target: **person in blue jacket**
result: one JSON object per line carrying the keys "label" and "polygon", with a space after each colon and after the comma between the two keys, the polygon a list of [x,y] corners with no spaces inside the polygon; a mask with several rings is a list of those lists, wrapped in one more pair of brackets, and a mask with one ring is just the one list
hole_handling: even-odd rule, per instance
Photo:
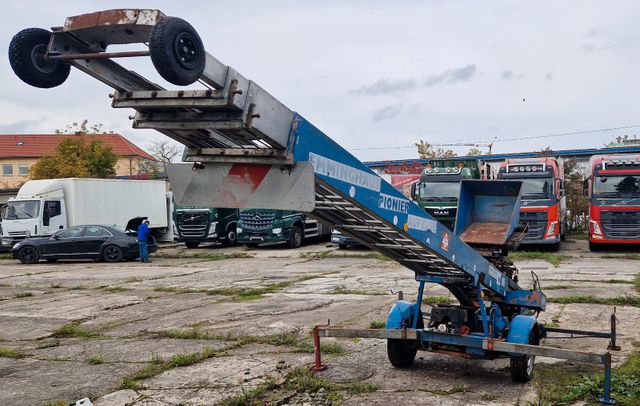
{"label": "person in blue jacket", "polygon": [[144,220],[140,225],[137,230],[137,238],[139,243],[140,261],[143,263],[148,263],[152,262],[148,256],[148,242],[150,235],[149,224],[149,220]]}

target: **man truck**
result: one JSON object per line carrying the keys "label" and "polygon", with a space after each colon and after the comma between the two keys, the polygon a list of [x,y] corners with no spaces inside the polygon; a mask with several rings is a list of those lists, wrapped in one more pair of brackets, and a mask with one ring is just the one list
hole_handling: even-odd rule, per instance
{"label": "man truck", "polygon": [[432,160],[422,172],[419,182],[412,184],[412,197],[424,210],[450,230],[453,230],[456,218],[460,188],[460,182],[464,179],[481,179],[481,173],[478,160],[472,159],[446,159],[444,160]]}
{"label": "man truck", "polygon": [[20,240],[30,237],[50,236],[59,230],[82,224],[98,224],[118,226],[135,231],[144,217],[149,219],[152,233],[158,236],[167,232],[169,227],[171,199],[166,190],[165,181],[76,178],[62,178],[64,179],[29,180],[20,188],[16,197],[8,200],[2,214],[2,242],[4,246],[12,246]]}
{"label": "man truck", "polygon": [[590,163],[590,175],[585,181],[585,192],[589,197],[589,248],[593,251],[611,244],[640,244],[640,155],[619,155],[603,156],[592,156]]}
{"label": "man truck", "polygon": [[236,242],[236,226],[238,218],[238,209],[210,208],[205,208],[182,206],[177,205],[174,214],[174,234],[176,242],[185,244],[187,248],[197,248],[201,243],[210,242],[220,242],[226,246],[233,246]]}
{"label": "man truck", "polygon": [[299,248],[305,240],[314,237],[320,238],[324,237],[329,238],[331,232],[330,228],[304,213],[290,211],[269,209],[240,209],[237,230],[237,241],[249,247],[255,247],[264,243],[285,243],[291,248]]}
{"label": "man truck", "polygon": [[558,250],[567,228],[567,207],[566,203],[564,169],[561,163],[553,158],[536,158],[534,159],[509,159],[502,163],[498,171],[497,179],[522,180],[522,201],[520,211],[520,226],[527,226],[527,233],[522,244],[545,244],[550,246],[552,250]]}

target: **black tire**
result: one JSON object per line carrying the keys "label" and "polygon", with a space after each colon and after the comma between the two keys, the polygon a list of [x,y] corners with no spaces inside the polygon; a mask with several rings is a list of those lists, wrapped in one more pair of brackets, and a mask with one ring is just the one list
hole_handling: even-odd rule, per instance
{"label": "black tire", "polygon": [[589,242],[589,250],[592,252],[596,252],[600,250],[600,246],[599,245],[595,243]]}
{"label": "black tire", "polygon": [[197,32],[188,22],[176,17],[165,17],[156,24],[151,32],[149,42],[150,57],[157,71],[165,80],[176,85],[188,85],[197,81],[201,76],[205,66],[206,54],[203,44]]}
{"label": "black tire", "polygon": [[28,245],[21,248],[18,252],[18,258],[22,264],[34,264],[39,262],[40,256],[38,250],[32,246]]}
{"label": "black tire", "polygon": [[[521,356],[510,356],[510,371],[512,379],[517,382],[528,382],[533,378],[534,374],[535,355],[525,355]],[[529,343],[532,345],[538,345],[539,341],[533,333],[533,329],[531,334],[530,332]],[[535,324],[534,329],[539,328]]]}
{"label": "black tire", "polygon": [[259,245],[259,243],[244,243],[242,244],[249,248],[257,248]]}
{"label": "black tire", "polygon": [[186,247],[190,249],[194,249],[198,247],[200,244],[200,242],[196,241],[186,241],[185,243]]}
{"label": "black tire", "polygon": [[38,28],[28,28],[17,33],[12,39],[9,46],[9,58],[10,64],[15,74],[23,81],[32,86],[40,88],[50,88],[58,86],[65,82],[70,72],[70,65],[61,61],[45,60],[44,55],[46,54],[49,41],[51,36],[51,32]]}
{"label": "black tire", "polygon": [[[414,340],[388,339],[387,342],[387,352],[390,363],[397,368],[407,368],[411,366],[415,359],[419,345],[420,345],[418,341]],[[424,329],[424,323],[421,313],[417,325],[417,329]]]}
{"label": "black tire", "polygon": [[47,259],[45,260],[49,263],[57,263],[58,261],[58,259]]}
{"label": "black tire", "polygon": [[549,250],[552,252],[558,252],[560,249],[560,241],[549,246]]}
{"label": "black tire", "polygon": [[107,262],[113,263],[117,262],[121,262],[123,258],[123,253],[120,247],[119,247],[115,245],[110,245],[106,247],[105,247],[103,251],[103,259]]}
{"label": "black tire", "polygon": [[232,246],[236,245],[237,241],[237,237],[236,230],[235,226],[232,226],[227,229],[226,234],[226,239],[221,242],[225,246]]}
{"label": "black tire", "polygon": [[294,225],[291,230],[289,239],[287,242],[288,247],[291,248],[298,248],[302,246],[303,236],[302,228],[298,225]]}
{"label": "black tire", "polygon": [[345,249],[347,248],[347,244],[338,244],[338,248],[341,249]]}

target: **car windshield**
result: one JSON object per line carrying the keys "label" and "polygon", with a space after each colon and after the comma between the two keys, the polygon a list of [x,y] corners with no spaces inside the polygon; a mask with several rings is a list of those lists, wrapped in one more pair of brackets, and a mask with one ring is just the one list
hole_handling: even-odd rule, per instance
{"label": "car windshield", "polygon": [[521,195],[525,198],[545,198],[550,197],[554,194],[553,185],[553,180],[550,176],[549,178],[535,178],[517,179],[522,180],[522,184]]}
{"label": "car windshield", "polygon": [[2,219],[6,220],[27,219],[37,217],[39,213],[40,201],[36,200],[26,200],[22,201],[18,201],[8,202],[6,208],[2,212]]}
{"label": "car windshield", "polygon": [[418,185],[419,197],[421,201],[457,201],[460,191],[461,182],[420,182]]}
{"label": "car windshield", "polygon": [[640,175],[625,175],[621,176],[596,176],[593,185],[593,195],[596,197],[619,197],[640,196]]}

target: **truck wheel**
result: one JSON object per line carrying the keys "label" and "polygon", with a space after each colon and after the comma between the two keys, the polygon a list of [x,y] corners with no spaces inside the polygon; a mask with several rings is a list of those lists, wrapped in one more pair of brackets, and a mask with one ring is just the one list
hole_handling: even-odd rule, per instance
{"label": "truck wheel", "polygon": [[560,249],[560,242],[558,242],[551,245],[550,246],[550,251],[553,252],[558,252]]}
{"label": "truck wheel", "polygon": [[287,242],[288,247],[291,248],[297,248],[301,247],[303,238],[302,234],[302,230],[300,226],[297,225],[292,227],[289,240]]}
{"label": "truck wheel", "polygon": [[589,243],[589,250],[592,252],[596,252],[600,250],[600,246],[597,244],[590,242]]}
{"label": "truck wheel", "polygon": [[188,241],[186,242],[185,243],[186,247],[190,249],[194,249],[198,247],[200,243],[201,242],[195,241]]}
{"label": "truck wheel", "polygon": [[236,232],[235,227],[231,227],[227,230],[226,235],[226,239],[221,243],[225,246],[231,246],[236,245],[237,241],[237,236]]}
{"label": "truck wheel", "polygon": [[[521,356],[510,356],[510,372],[513,380],[517,382],[526,382],[532,379],[533,375],[535,359],[535,355],[525,355]],[[532,332],[529,337],[529,343],[532,345],[538,345],[539,341]],[[533,328],[537,328],[536,324]]]}
{"label": "truck wheel", "polygon": [[165,17],[154,26],[151,32],[149,42],[150,57],[157,71],[165,80],[176,85],[188,85],[197,81],[201,76],[205,66],[206,54],[203,44],[196,30],[187,21],[174,17]]}
{"label": "truck wheel", "polygon": [[70,65],[60,61],[52,60],[48,60],[44,58],[47,51],[49,41],[51,36],[51,32],[38,28],[28,28],[17,33],[12,39],[9,45],[9,58],[10,64],[15,74],[23,81],[32,86],[40,88],[52,88],[60,85],[68,78],[70,71]]}
{"label": "truck wheel", "polygon": [[110,245],[106,247],[105,247],[103,251],[103,259],[107,262],[113,263],[117,262],[121,262],[123,258],[123,254],[121,249],[118,246],[114,245]]}
{"label": "truck wheel", "polygon": [[23,246],[18,252],[18,258],[22,264],[34,264],[39,262],[39,254],[36,248],[31,246]]}

